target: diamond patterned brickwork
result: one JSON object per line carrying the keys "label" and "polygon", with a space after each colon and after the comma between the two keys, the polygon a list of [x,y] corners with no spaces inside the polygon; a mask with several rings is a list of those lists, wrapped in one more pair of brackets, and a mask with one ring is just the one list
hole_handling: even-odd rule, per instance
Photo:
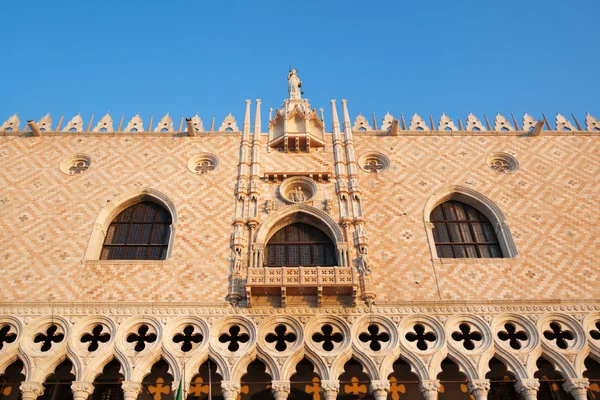
{"label": "diamond patterned brickwork", "polygon": [[[600,197],[600,141],[595,136],[545,137],[424,136],[375,138],[360,135],[354,139],[357,154],[367,151],[380,151],[390,158],[391,168],[378,176],[359,171],[359,178],[363,191],[363,203],[368,224],[374,285],[379,301],[438,299],[433,266],[423,220],[423,209],[426,202],[437,189],[453,185],[469,187],[488,197],[501,208],[510,227],[519,255],[518,259],[480,260],[473,263],[439,263],[435,267],[443,300],[474,299],[509,299],[590,298],[596,296],[595,289],[600,283],[600,271],[596,265],[600,253],[600,215],[597,211],[597,202]],[[520,169],[512,174],[498,174],[486,167],[485,155],[497,151],[510,153],[519,161]]]}

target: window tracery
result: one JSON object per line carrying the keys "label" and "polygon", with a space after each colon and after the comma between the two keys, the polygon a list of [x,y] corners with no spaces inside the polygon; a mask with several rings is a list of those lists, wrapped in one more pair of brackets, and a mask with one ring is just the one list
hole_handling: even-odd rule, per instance
{"label": "window tracery", "polygon": [[330,238],[323,232],[314,226],[302,223],[294,223],[283,228],[278,231],[272,236],[267,245],[267,258],[266,262],[267,266],[335,266],[334,246]]}

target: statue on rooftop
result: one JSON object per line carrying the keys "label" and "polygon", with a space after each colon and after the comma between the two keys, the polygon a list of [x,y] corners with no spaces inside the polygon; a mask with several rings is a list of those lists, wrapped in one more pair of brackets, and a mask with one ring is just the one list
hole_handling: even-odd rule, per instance
{"label": "statue on rooftop", "polygon": [[302,83],[298,77],[296,69],[292,69],[288,74],[288,90],[290,99],[300,99],[302,94],[300,90]]}

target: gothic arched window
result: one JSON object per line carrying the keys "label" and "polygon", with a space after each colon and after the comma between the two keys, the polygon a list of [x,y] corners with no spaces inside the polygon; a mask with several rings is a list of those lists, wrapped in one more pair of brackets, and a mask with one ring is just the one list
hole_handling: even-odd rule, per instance
{"label": "gothic arched window", "polygon": [[474,207],[457,201],[449,201],[439,205],[431,212],[430,221],[433,225],[433,235],[437,252],[438,258],[502,258],[503,254],[493,226],[486,216]]}
{"label": "gothic arched window", "polygon": [[170,234],[171,216],[167,210],[158,204],[148,201],[144,201],[131,206],[122,211],[111,223],[106,235],[100,258],[102,260],[162,260],[166,259]]}
{"label": "gothic arched window", "polygon": [[279,230],[272,236],[267,245],[266,258],[266,265],[274,267],[289,266],[336,266],[334,245],[330,237],[314,226],[303,223],[293,223]]}

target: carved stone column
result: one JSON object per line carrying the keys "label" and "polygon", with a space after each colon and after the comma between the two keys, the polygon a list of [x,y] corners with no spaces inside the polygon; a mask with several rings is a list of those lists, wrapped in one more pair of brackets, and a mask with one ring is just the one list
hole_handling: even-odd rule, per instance
{"label": "carved stone column", "polygon": [[241,387],[240,382],[234,381],[222,381],[221,383],[221,387],[224,399],[225,400],[236,400],[240,393]]}
{"label": "carved stone column", "polygon": [[521,396],[525,400],[537,400],[537,393],[539,390],[540,385],[538,379],[522,379],[515,384],[515,389]]}
{"label": "carved stone column", "polygon": [[478,380],[474,380],[469,382],[468,387],[470,393],[478,400],[487,400],[488,396],[488,393],[490,389],[490,379],[480,379]]}
{"label": "carved stone column", "polygon": [[437,400],[439,390],[441,386],[439,380],[425,380],[421,381],[419,387],[424,399],[429,400]]}
{"label": "carved stone column", "polygon": [[587,400],[587,392],[590,385],[588,378],[571,378],[566,381],[563,385],[564,390],[571,394],[575,400]]}
{"label": "carved stone column", "polygon": [[340,387],[339,380],[322,380],[321,383],[321,391],[323,396],[323,400],[332,400],[336,399]]}
{"label": "carved stone column", "polygon": [[386,400],[390,389],[390,384],[389,380],[371,380],[371,391],[375,399],[376,400]]}
{"label": "carved stone column", "polygon": [[274,396],[275,400],[287,400],[291,390],[290,385],[290,381],[272,381],[272,383],[271,390]]}
{"label": "carved stone column", "polygon": [[44,387],[41,383],[37,382],[29,381],[25,381],[20,385],[20,389],[22,393],[22,400],[35,400],[44,393]]}
{"label": "carved stone column", "polygon": [[89,396],[93,394],[94,390],[94,385],[89,382],[77,381],[73,381],[71,387],[73,395],[73,400],[88,400]]}
{"label": "carved stone column", "polygon": [[136,400],[138,396],[142,389],[142,385],[141,382],[129,381],[123,381],[121,385],[124,393],[124,400]]}

